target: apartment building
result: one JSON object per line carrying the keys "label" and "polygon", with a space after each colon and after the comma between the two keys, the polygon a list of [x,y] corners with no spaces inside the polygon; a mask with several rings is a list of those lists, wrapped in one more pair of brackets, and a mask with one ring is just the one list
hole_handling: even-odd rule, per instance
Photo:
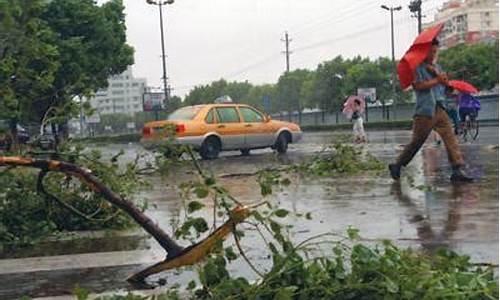
{"label": "apartment building", "polygon": [[126,71],[119,75],[116,75],[108,79],[108,88],[97,91],[94,97],[90,99],[92,107],[96,109],[98,113],[102,115],[107,114],[120,113],[124,113],[132,115],[136,112],[142,111],[142,98],[143,94],[146,90],[147,82],[145,78],[134,78],[131,67],[129,67]]}
{"label": "apartment building", "polygon": [[443,5],[434,16],[434,21],[424,27],[428,27],[443,22],[446,24],[439,38],[443,47],[448,48],[460,43],[472,44],[479,43],[493,43],[498,40],[499,34],[498,25],[499,27],[498,0],[453,0],[443,3]]}

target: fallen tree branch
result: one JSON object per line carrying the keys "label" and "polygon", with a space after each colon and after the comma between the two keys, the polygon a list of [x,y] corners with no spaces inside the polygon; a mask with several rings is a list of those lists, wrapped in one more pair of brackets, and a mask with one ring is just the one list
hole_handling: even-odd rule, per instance
{"label": "fallen tree branch", "polygon": [[41,170],[64,173],[76,177],[85,184],[93,191],[117,207],[123,210],[135,220],[147,232],[152,235],[155,239],[168,253],[167,257],[172,258],[178,255],[185,249],[179,245],[151,219],[146,215],[130,201],[123,198],[109,189],[96,177],[92,174],[90,170],[85,169],[73,164],[54,160],[28,158],[15,156],[15,157],[0,156],[0,166],[20,166],[37,168]]}
{"label": "fallen tree branch", "polygon": [[228,211],[229,219],[221,226],[211,233],[208,237],[197,243],[185,248],[180,246],[165,232],[140,210],[130,201],[123,198],[109,189],[96,177],[88,170],[73,164],[55,160],[27,158],[18,156],[12,157],[0,156],[0,166],[19,166],[36,168],[41,170],[38,175],[37,188],[42,194],[61,205],[72,212],[89,221],[93,219],[76,208],[59,199],[46,191],[43,185],[43,178],[50,172],[60,172],[78,178],[82,183],[87,185],[91,190],[100,195],[106,200],[125,212],[129,215],[145,230],[154,237],[161,246],[166,250],[168,255],[164,261],[155,264],[131,276],[128,280],[135,283],[143,283],[147,276],[167,270],[197,263],[204,259],[215,247],[222,240],[229,234],[233,232],[236,225],[242,222],[251,214],[250,209],[255,208],[265,203],[264,202],[251,206],[238,206],[231,211]]}
{"label": "fallen tree branch", "polygon": [[43,184],[43,180],[48,173],[46,170],[40,170],[37,180],[37,191],[49,200],[58,204],[69,211],[82,218],[88,221],[96,221],[105,222],[116,216],[115,214],[105,219],[95,219],[94,216],[98,214],[101,210],[100,206],[96,211],[89,215],[84,213],[78,209],[62,200],[50,193],[46,190]]}
{"label": "fallen tree branch", "polygon": [[230,218],[221,226],[214,231],[206,238],[201,241],[186,248],[178,255],[176,257],[172,258],[167,257],[166,261],[159,262],[128,278],[128,281],[133,282],[143,282],[146,277],[160,272],[184,266],[191,265],[199,262],[215,248],[220,240],[224,240],[227,235],[233,232],[235,225],[245,220],[250,214],[250,208],[245,206],[245,207],[238,206],[230,212]]}

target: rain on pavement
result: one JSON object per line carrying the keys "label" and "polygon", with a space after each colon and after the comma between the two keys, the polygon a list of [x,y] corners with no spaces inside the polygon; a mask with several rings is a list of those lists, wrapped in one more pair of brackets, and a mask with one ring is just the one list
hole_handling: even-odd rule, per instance
{"label": "rain on pavement", "polygon": [[[444,147],[429,141],[405,170],[400,183],[394,183],[387,173],[378,178],[362,176],[337,178],[306,178],[289,175],[293,183],[269,197],[270,201],[278,201],[280,205],[295,212],[311,212],[313,219],[308,221],[290,216],[287,221],[295,225],[291,234],[296,242],[325,231],[344,234],[349,225],[358,228],[363,239],[369,243],[382,239],[389,239],[400,245],[432,251],[440,247],[446,247],[468,255],[476,262],[498,264],[498,127],[482,128],[478,142],[460,145],[468,164],[467,171],[478,180],[472,184],[455,186],[449,183],[450,172]],[[43,243],[31,249],[10,249],[0,253],[0,299],[16,298],[25,295],[39,297],[71,294],[77,284],[94,292],[100,292],[131,288],[125,280],[132,272],[163,259],[165,254],[155,241],[138,229],[121,232],[89,232]],[[252,151],[251,156],[240,156],[238,152],[226,152],[217,160],[202,162],[203,167],[219,177],[218,181],[243,203],[254,203],[261,200],[260,191],[255,177],[244,175],[266,167],[304,161],[323,149],[324,145],[336,139],[331,132],[307,132],[300,143],[290,146],[289,153],[280,157],[269,150]],[[178,195],[176,185],[193,177],[192,169],[182,168],[167,178],[150,177],[153,189],[141,192],[139,196],[148,200],[150,208],[147,212],[168,232],[171,228],[171,223],[183,215],[183,205]],[[369,143],[366,147],[372,154],[386,162],[391,161],[410,137],[410,131],[368,131]],[[256,232],[248,230],[241,242],[250,259],[256,261],[259,268],[267,268],[270,258],[262,251],[263,245]],[[189,268],[184,271],[176,270],[162,273],[154,277],[166,279],[166,287],[174,283],[186,284],[194,275],[194,270]],[[122,149],[126,152],[124,159],[133,159],[137,151],[144,151],[139,144],[99,146],[108,157]],[[252,278],[252,270],[239,258],[228,266],[231,271]],[[207,199],[204,214],[210,221],[211,203]],[[224,176],[239,173],[244,176]]]}

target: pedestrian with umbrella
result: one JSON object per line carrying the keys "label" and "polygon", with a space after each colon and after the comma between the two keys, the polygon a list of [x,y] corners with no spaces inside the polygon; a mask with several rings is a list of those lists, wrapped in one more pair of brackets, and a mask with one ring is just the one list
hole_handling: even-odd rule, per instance
{"label": "pedestrian with umbrella", "polygon": [[458,145],[458,141],[453,131],[452,126],[444,107],[445,95],[445,89],[449,82],[448,77],[442,70],[440,66],[435,62],[437,55],[439,44],[437,37],[445,24],[440,24],[424,31],[416,38],[413,44],[398,64],[398,71],[401,87],[405,89],[412,85],[416,96],[416,104],[413,122],[413,131],[411,143],[407,144],[395,163],[388,165],[392,179],[399,180],[401,173],[401,168],[409,164],[426,140],[433,129],[440,135],[445,145],[450,163],[452,167],[452,174],[450,180],[454,182],[471,182],[472,178],[468,177],[463,171],[464,161]]}
{"label": "pedestrian with umbrella", "polygon": [[357,143],[366,143],[366,135],[364,130],[362,114],[364,113],[365,105],[365,101],[357,96],[349,96],[344,104],[343,113],[345,116],[353,122],[353,126],[354,142]]}

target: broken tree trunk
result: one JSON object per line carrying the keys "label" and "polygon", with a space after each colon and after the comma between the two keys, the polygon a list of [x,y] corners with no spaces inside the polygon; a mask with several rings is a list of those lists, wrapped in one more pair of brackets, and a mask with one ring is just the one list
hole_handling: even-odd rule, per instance
{"label": "broken tree trunk", "polygon": [[237,223],[241,222],[250,215],[249,207],[238,207],[233,210],[228,221],[205,239],[189,247],[184,248],[179,245],[151,219],[141,211],[130,201],[125,199],[108,188],[96,177],[92,174],[90,170],[82,168],[74,164],[53,160],[28,158],[16,156],[14,157],[0,156],[0,166],[16,166],[31,167],[39,169],[44,173],[51,172],[61,172],[75,177],[85,184],[96,193],[100,194],[103,198],[124,211],[129,215],[142,227],[166,250],[168,254],[165,260],[153,265],[138,273],[131,276],[128,280],[136,282],[142,282],[147,276],[170,269],[194,264],[200,261],[214,248],[218,241],[223,240],[225,236],[232,232]]}

